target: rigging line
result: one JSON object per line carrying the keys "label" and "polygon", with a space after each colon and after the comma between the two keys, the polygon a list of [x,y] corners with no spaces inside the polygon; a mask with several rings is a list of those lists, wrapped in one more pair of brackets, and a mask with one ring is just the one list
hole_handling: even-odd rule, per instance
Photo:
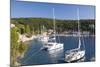
{"label": "rigging line", "polygon": [[60,42],[60,38],[58,33],[57,31],[58,39],[59,44]]}
{"label": "rigging line", "polygon": [[55,9],[53,7],[53,19],[54,31],[55,43],[56,41],[56,26],[55,28],[56,24],[55,21],[56,23],[55,18]]}
{"label": "rigging line", "polygon": [[[30,51],[29,54],[30,54],[29,57],[33,55],[30,55],[35,51]],[[41,49],[41,51],[43,47],[42,46],[39,50]],[[31,48],[31,45],[30,46]],[[30,48],[29,47],[29,49],[30,49]]]}
{"label": "rigging line", "polygon": [[78,25],[78,30],[79,40],[79,44],[78,48],[80,49],[81,43],[80,36],[81,38],[80,29],[80,23],[79,12],[79,8],[77,8],[77,13]]}
{"label": "rigging line", "polygon": [[[27,53],[30,54],[29,56],[31,56],[31,54],[35,51],[31,51]],[[31,49],[29,48],[33,46],[31,45],[30,45],[28,49]],[[34,49],[33,47],[32,49]]]}
{"label": "rigging line", "polygon": [[30,55],[28,56],[32,56],[31,53],[32,55],[34,51],[30,51],[29,53]]}
{"label": "rigging line", "polygon": [[28,62],[26,61],[32,58],[32,57],[41,51],[41,49],[39,50],[38,51],[34,53],[29,57],[25,60],[24,59],[23,63]]}
{"label": "rigging line", "polygon": [[25,60],[23,62],[24,64],[27,60],[31,59],[31,58],[42,50],[42,48],[39,49],[39,50],[31,55],[31,57],[29,57]]}

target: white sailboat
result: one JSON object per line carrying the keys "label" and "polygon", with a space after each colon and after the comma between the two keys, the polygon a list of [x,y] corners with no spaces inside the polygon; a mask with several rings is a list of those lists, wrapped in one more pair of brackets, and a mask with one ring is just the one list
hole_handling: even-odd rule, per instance
{"label": "white sailboat", "polygon": [[41,36],[39,39],[41,42],[46,43],[48,42],[49,38],[48,36]]}
{"label": "white sailboat", "polygon": [[[70,50],[66,51],[65,56],[65,61],[68,62],[72,62],[82,59],[84,56],[85,58],[85,46],[84,43],[82,44],[81,39],[80,28],[79,15],[79,9],[77,9],[78,22],[78,41],[79,39],[78,44],[78,48],[77,48]],[[84,48],[82,50],[81,48],[81,44],[82,46],[83,44]]]}
{"label": "white sailboat", "polygon": [[56,40],[56,35],[55,22],[55,14],[54,16],[55,12],[54,14],[55,11],[53,7],[53,20],[54,30],[54,34],[53,41],[50,41],[49,43],[49,40],[45,47],[48,49],[46,50],[53,52],[53,51],[57,51],[63,49],[63,45],[65,44],[61,43],[58,43]]}
{"label": "white sailboat", "polygon": [[44,26],[42,26],[41,30],[41,34],[39,38],[38,39],[44,43],[47,43],[49,39],[49,35],[48,37],[47,32],[44,32]]}

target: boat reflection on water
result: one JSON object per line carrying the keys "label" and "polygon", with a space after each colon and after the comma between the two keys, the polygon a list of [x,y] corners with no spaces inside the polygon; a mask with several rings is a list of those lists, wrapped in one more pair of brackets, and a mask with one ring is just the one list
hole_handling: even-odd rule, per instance
{"label": "boat reflection on water", "polygon": [[[52,63],[63,63],[61,62],[65,63],[69,63],[69,62],[66,62],[63,57],[64,57],[64,51],[63,50],[60,50],[56,51],[49,52],[48,51],[49,57]],[[74,63],[75,61],[75,63],[78,62],[84,62],[86,58],[85,59],[85,55],[84,57],[78,60],[70,62],[70,63]]]}
{"label": "boat reflection on water", "polygon": [[61,50],[50,51],[48,52],[50,60],[53,62],[51,63],[57,63],[63,58],[64,54],[63,51],[64,53],[63,49]]}
{"label": "boat reflection on water", "polygon": [[55,49],[57,50],[49,51],[48,50],[49,55],[53,55],[53,57],[57,57],[63,54],[63,49],[59,50],[61,49]]}

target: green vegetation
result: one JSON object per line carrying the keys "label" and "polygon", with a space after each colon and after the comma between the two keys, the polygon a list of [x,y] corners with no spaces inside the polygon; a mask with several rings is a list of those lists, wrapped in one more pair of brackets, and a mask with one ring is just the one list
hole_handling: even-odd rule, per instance
{"label": "green vegetation", "polygon": [[[42,33],[40,32],[43,31],[41,32],[46,31],[48,32],[49,29],[53,29],[54,28],[53,25],[53,19],[43,18],[12,18],[11,20],[11,24],[13,24],[16,26],[12,28],[11,29],[11,64],[14,65],[16,65],[17,60],[17,56],[18,57],[24,54],[28,47],[28,45],[22,42],[18,42],[19,38],[19,34],[24,34],[28,37],[32,37],[30,36],[35,35]],[[78,26],[76,25],[78,25],[77,20],[60,20],[56,19],[56,30],[59,34],[60,33],[67,31],[77,31],[78,27],[77,29]],[[91,34],[95,34],[95,20],[93,19],[89,19],[85,20],[80,20],[80,25],[81,31],[87,31],[91,33]],[[11,66],[13,67],[15,66]]]}
{"label": "green vegetation", "polygon": [[[22,56],[27,49],[28,48],[28,44],[27,46],[26,44],[22,42],[18,42],[19,38],[19,34],[17,33],[24,33],[24,27],[20,25],[17,27],[15,27],[11,28],[11,66],[14,67],[20,64],[17,62],[17,58]],[[18,27],[19,27],[19,28],[18,29]]]}
{"label": "green vegetation", "polygon": [[18,61],[15,59],[17,58],[16,55],[17,57],[19,43],[16,41],[18,41],[18,37],[17,28],[12,28],[11,31],[11,64],[15,65],[17,63],[14,61]]}
{"label": "green vegetation", "polygon": [[[40,30],[41,30],[41,26],[45,26],[45,27],[47,30],[52,29],[53,29],[53,19],[43,18],[12,18],[12,23],[16,25],[20,25],[19,24],[26,26],[25,28],[28,28],[26,30],[26,34],[28,32],[29,34],[29,31],[31,35],[32,34],[34,30],[34,34],[41,33],[37,31]],[[56,31],[59,33],[61,33],[65,31],[77,31],[77,26],[78,28],[77,24],[78,26],[77,21],[78,20],[62,20],[56,19]],[[83,19],[85,20],[80,20],[81,31],[87,31],[91,33],[92,34],[96,33],[95,32],[95,29],[96,28],[91,27],[90,26],[90,25],[94,25],[94,27],[95,27],[95,20],[93,19]]]}

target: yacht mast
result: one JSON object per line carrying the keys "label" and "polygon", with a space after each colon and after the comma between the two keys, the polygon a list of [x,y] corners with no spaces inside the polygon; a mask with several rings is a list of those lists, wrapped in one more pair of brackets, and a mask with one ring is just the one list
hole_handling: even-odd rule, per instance
{"label": "yacht mast", "polygon": [[79,13],[79,9],[77,9],[77,13],[78,25],[78,37],[79,35],[78,39],[79,38],[78,48],[79,50],[81,46],[81,42],[80,37],[81,37],[80,30],[80,22]]}
{"label": "yacht mast", "polygon": [[55,43],[56,41],[56,32],[55,28],[56,30],[55,25],[55,9],[53,7],[53,21],[54,29],[54,33]]}

